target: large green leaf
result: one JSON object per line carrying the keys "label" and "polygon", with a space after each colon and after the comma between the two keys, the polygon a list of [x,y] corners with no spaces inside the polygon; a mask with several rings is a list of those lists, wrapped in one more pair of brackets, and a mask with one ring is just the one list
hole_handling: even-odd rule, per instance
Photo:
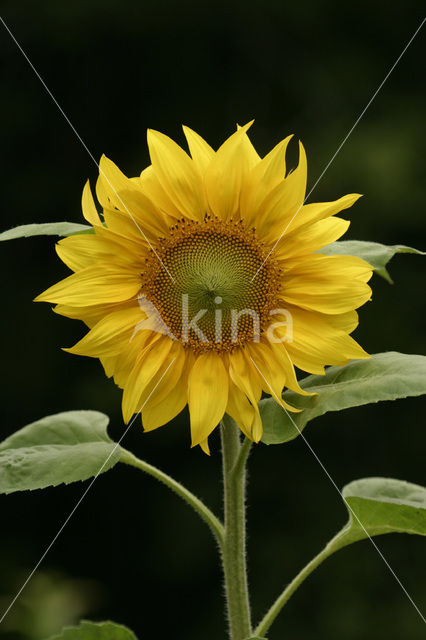
{"label": "large green leaf", "polygon": [[120,448],[107,435],[106,428],[109,421],[107,415],[94,411],[70,411],[45,417],[23,428],[0,443],[0,493],[9,493],[22,490],[30,490],[87,479],[111,468],[117,463],[120,457]]}
{"label": "large green leaf", "polygon": [[316,392],[316,396],[301,396],[296,393],[287,391],[283,394],[283,398],[295,407],[303,409],[301,413],[288,414],[271,398],[263,399],[259,405],[264,428],[263,441],[267,444],[277,444],[291,440],[298,436],[309,421],[330,411],[336,411],[380,401],[391,400],[412,396],[418,396],[426,393],[426,356],[386,352],[372,355],[370,359],[353,361],[343,367],[334,366],[327,368],[325,376],[311,375],[303,379],[299,385],[307,391]]}
{"label": "large green leaf", "polygon": [[374,242],[349,240],[347,241],[337,241],[323,248],[320,252],[327,255],[332,255],[341,254],[357,256],[367,261],[374,269],[377,274],[381,276],[391,284],[394,284],[386,268],[387,263],[393,258],[395,254],[406,253],[426,255],[426,253],[404,245],[391,245],[389,246]]}
{"label": "large green leaf", "polygon": [[18,226],[0,233],[0,241],[3,241],[27,237],[46,235],[50,235],[65,236],[84,233],[93,233],[93,227],[83,224],[64,222],[53,222],[51,223],[30,224]]}
{"label": "large green leaf", "polygon": [[78,627],[68,627],[63,629],[61,633],[50,638],[49,640],[137,640],[133,632],[126,627],[110,622],[95,623],[86,621],[82,621]]}
{"label": "large green leaf", "polygon": [[354,481],[344,487],[342,493],[349,512],[349,521],[339,534],[330,542],[327,548],[332,553],[345,546],[362,539],[392,532],[406,533],[426,536],[426,488],[412,483],[389,478],[376,478],[372,477]]}

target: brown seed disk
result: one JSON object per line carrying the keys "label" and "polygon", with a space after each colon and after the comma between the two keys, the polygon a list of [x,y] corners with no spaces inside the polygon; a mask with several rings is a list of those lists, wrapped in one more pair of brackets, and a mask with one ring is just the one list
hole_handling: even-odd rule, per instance
{"label": "brown seed disk", "polygon": [[281,269],[275,264],[272,256],[264,263],[268,250],[258,239],[254,228],[247,229],[241,220],[224,221],[206,215],[203,221],[181,219],[170,229],[167,237],[160,238],[157,245],[146,260],[146,267],[142,276],[142,294],[154,305],[162,320],[177,339],[197,353],[213,350],[219,353],[230,351],[251,341],[257,340],[270,321],[269,312],[277,306],[277,299],[281,286]]}

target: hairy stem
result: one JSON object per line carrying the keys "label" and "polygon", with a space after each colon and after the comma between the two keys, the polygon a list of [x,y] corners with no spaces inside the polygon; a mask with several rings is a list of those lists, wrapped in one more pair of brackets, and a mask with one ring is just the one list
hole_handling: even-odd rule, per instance
{"label": "hairy stem", "polygon": [[225,416],[221,427],[223,460],[224,498],[225,526],[225,535],[222,553],[225,581],[226,598],[231,640],[244,640],[251,636],[251,622],[247,578],[246,555],[246,530],[245,500],[246,462],[250,447],[250,442],[241,445],[239,429],[229,416]]}
{"label": "hairy stem", "polygon": [[209,527],[216,538],[221,549],[223,548],[225,534],[223,525],[219,520],[204,503],[181,484],[173,478],[154,466],[138,458],[124,448],[121,452],[120,462],[137,468],[152,476],[164,484],[171,489],[193,508]]}

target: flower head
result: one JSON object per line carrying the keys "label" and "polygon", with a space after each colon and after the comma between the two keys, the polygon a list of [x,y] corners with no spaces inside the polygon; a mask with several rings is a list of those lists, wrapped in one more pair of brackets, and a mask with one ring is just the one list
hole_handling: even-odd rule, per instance
{"label": "flower head", "polygon": [[249,438],[259,441],[263,431],[257,403],[263,391],[271,395],[288,410],[294,410],[280,398],[284,387],[304,394],[297,381],[294,366],[311,373],[323,374],[325,365],[345,365],[350,359],[369,357],[349,335],[358,324],[356,309],[372,296],[367,282],[373,270],[364,260],[349,256],[326,256],[315,252],[342,236],[350,223],[333,215],[351,206],[360,196],[352,194],[331,202],[304,205],[307,169],[305,151],[300,143],[298,167],[286,173],[285,155],[290,137],[282,141],[261,159],[247,136],[248,124],[232,134],[216,152],[195,132],[184,126],[190,156],[167,136],[155,131],[147,132],[151,164],[139,177],[127,178],[108,158],[102,157],[96,191],[103,212],[101,220],[87,182],[82,194],[83,215],[93,227],[94,233],[67,237],[57,244],[58,255],[75,273],[48,289],[36,299],[56,303],[55,312],[84,321],[91,331],[68,352],[99,358],[106,372],[123,390],[123,415],[126,422],[140,410],[145,430],[152,430],[172,420],[188,403],[191,421],[192,443],[208,451],[208,436],[227,412]]}

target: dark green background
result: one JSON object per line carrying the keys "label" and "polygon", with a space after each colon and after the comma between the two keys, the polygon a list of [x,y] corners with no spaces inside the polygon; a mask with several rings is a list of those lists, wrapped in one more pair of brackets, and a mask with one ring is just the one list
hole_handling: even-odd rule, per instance
{"label": "dark green background", "polygon": [[[309,1],[301,2],[192,2],[111,0],[18,2],[3,1],[3,17],[96,159],[104,152],[131,176],[147,165],[146,128],[157,128],[183,143],[181,123],[190,125],[216,147],[241,123],[257,118],[250,135],[262,154],[291,132],[305,142],[311,187],[422,20],[422,3]],[[142,640],[158,638],[217,640],[224,637],[223,586],[215,547],[206,528],[175,496],[134,470],[119,467],[98,479],[0,629],[4,640],[41,639],[68,618],[111,619],[130,625]],[[119,393],[95,360],[75,357],[60,351],[83,335],[84,327],[31,302],[35,295],[68,273],[55,255],[53,238],[18,240],[1,246],[2,299],[2,396],[0,433],[2,437],[43,415],[69,409],[94,408],[111,415],[111,434],[118,439],[123,432]],[[424,250],[425,137],[424,86],[425,30],[418,36],[312,195],[311,200],[331,200],[353,190],[366,195],[349,213],[352,223],[347,238],[413,245]],[[5,30],[0,26],[0,49],[2,62],[1,137],[1,229],[29,222],[81,221],[80,191],[87,177],[96,179],[95,165]],[[257,620],[279,591],[342,524],[346,515],[337,493],[302,440],[275,447],[256,446],[250,461],[249,506],[249,562],[254,616]],[[424,624],[368,540],[338,554],[317,571],[294,597],[271,631],[270,640],[418,640],[425,637]],[[375,405],[318,419],[304,433],[339,487],[355,478],[371,475],[391,476],[425,484],[425,448],[424,399]],[[3,611],[81,495],[86,485],[76,485],[1,498],[0,604]],[[388,350],[425,353],[424,314],[424,257],[399,256],[391,266],[395,286],[373,277],[374,299],[363,308],[356,336],[369,352]],[[212,439],[212,458],[190,449],[186,414],[174,424],[145,436],[138,421],[126,437],[125,446],[175,475],[215,508],[220,509],[221,477],[217,434]],[[417,605],[426,612],[425,539],[393,535],[376,541]]]}

